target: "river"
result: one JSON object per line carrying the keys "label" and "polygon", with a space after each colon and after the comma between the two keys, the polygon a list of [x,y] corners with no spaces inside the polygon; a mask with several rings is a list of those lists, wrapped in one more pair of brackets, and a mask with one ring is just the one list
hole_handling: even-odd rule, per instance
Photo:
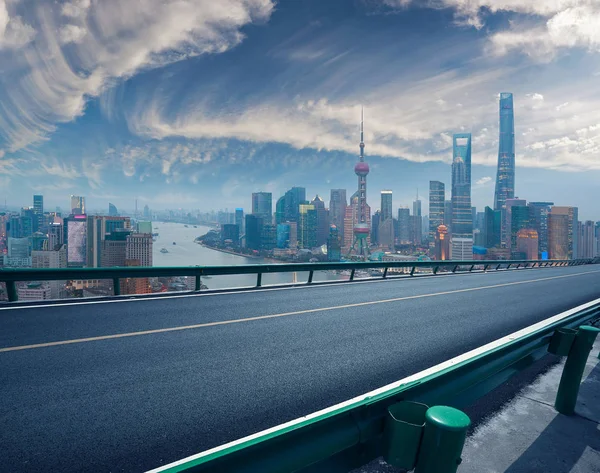
{"label": "river", "polygon": [[[160,234],[153,246],[153,266],[161,267],[168,266],[197,266],[260,264],[267,263],[263,258],[250,258],[226,253],[202,246],[194,242],[195,238],[206,234],[211,228],[203,226],[195,226],[175,223],[153,222],[153,232]],[[256,275],[229,275],[225,276],[202,277],[202,282],[210,289],[216,289],[247,286],[254,286],[256,282]],[[262,281],[263,285],[289,283],[293,282],[293,273],[276,273],[274,274],[263,274]],[[320,271],[314,274],[313,280],[317,281],[345,279],[348,277],[328,272]],[[306,281],[309,273],[297,273],[297,282]],[[162,248],[167,249],[168,253],[160,253]]]}

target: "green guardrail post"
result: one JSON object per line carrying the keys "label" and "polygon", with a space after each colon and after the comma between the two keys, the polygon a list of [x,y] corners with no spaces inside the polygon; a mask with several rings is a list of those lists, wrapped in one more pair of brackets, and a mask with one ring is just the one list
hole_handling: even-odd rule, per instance
{"label": "green guardrail post", "polygon": [[356,269],[352,269],[351,272],[349,279],[349,281],[353,281],[354,280],[355,270]]}
{"label": "green guardrail post", "polygon": [[201,277],[199,274],[195,276],[195,291],[200,291],[201,289]]}
{"label": "green guardrail post", "polygon": [[113,294],[116,296],[120,296],[121,294],[119,278],[113,278]]}
{"label": "green guardrail post", "polygon": [[388,414],[385,420],[384,429],[384,451],[383,456],[386,462],[395,467],[405,470],[411,470],[415,467],[425,424],[426,413],[429,408],[426,404],[408,401],[402,401],[391,405],[388,409]]}
{"label": "green guardrail post", "polygon": [[578,330],[568,355],[561,378],[555,403],[555,407],[559,413],[566,415],[573,415],[582,378],[583,373],[587,359],[597,335],[600,331],[597,327],[582,325]]}
{"label": "green guardrail post", "polygon": [[447,406],[435,406],[428,409],[425,416],[425,426],[416,466],[415,473],[455,473],[462,461],[461,456],[468,429],[470,425],[470,419],[463,411]]}
{"label": "green guardrail post", "polygon": [[433,270],[433,274],[436,275],[439,269],[439,266],[435,266]]}
{"label": "green guardrail post", "polygon": [[382,278],[385,279],[387,278],[388,267],[385,267]]}
{"label": "green guardrail post", "polygon": [[260,273],[257,273],[257,280],[256,287],[261,287],[262,281],[262,273],[258,272]]}
{"label": "green guardrail post", "polygon": [[417,267],[413,266],[410,273],[410,276],[413,276],[416,269],[416,268]]}
{"label": "green guardrail post", "polygon": [[310,270],[312,271],[309,271],[309,275],[308,277],[307,284],[311,284],[313,280],[313,277],[314,271]]}
{"label": "green guardrail post", "polygon": [[6,286],[7,294],[9,302],[14,302],[18,301],[18,294],[15,281],[6,281]]}

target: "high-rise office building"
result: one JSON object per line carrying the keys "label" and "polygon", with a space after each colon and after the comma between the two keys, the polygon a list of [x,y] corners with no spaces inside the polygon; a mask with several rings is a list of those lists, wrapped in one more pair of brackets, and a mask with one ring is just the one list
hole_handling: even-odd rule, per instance
{"label": "high-rise office building", "polygon": [[450,260],[450,236],[448,232],[448,228],[444,224],[440,224],[436,229],[436,233],[434,238],[435,252],[435,260]]}
{"label": "high-rise office building", "polygon": [[410,212],[409,208],[405,207],[400,207],[398,210],[398,226],[399,232],[398,237],[399,243],[405,245],[411,243],[411,219]]}
{"label": "high-rise office building", "polygon": [[34,226],[34,231],[41,231],[44,226],[44,222],[43,213],[44,215],[43,195],[33,195],[33,213],[35,217]]}
{"label": "high-rise office building", "polygon": [[430,181],[429,188],[429,224],[428,229],[430,246],[434,246],[438,227],[444,223],[445,184],[439,181]]}
{"label": "high-rise office building", "polygon": [[262,218],[257,216],[253,214],[247,214],[245,217],[245,243],[246,248],[254,250],[260,250],[261,236],[263,222]]}
{"label": "high-rise office building", "polygon": [[330,195],[330,203],[329,207],[330,221],[331,224],[336,226],[337,231],[341,241],[344,241],[344,222],[345,210],[347,206],[346,189],[332,189]]}
{"label": "high-rise office building", "polygon": [[538,235],[536,229],[524,228],[517,231],[514,248],[517,250],[512,252],[513,259],[537,260],[539,251],[538,246]]}
{"label": "high-rise office building", "polygon": [[119,214],[117,207],[114,205],[115,204],[109,203],[108,211],[108,215],[111,216],[118,216]]}
{"label": "high-rise office building", "polygon": [[152,257],[153,257],[152,251],[153,245],[152,235],[146,233],[142,234],[138,233],[127,235],[126,246],[126,260],[134,260],[139,262],[138,266],[147,267],[151,267],[153,261]]}
{"label": "high-rise office building", "polygon": [[578,222],[578,234],[579,238],[578,247],[578,253],[577,258],[593,258],[595,255],[596,238],[595,235],[595,226],[594,222],[589,220],[584,222]]}
{"label": "high-rise office building", "polygon": [[151,219],[151,212],[148,205],[147,204],[144,206],[143,213],[143,217],[146,219]]}
{"label": "high-rise office building", "polygon": [[505,200],[504,208],[500,210],[503,212],[504,220],[502,224],[503,225],[501,234],[502,236],[502,245],[506,248],[510,249],[514,241],[513,237],[512,224],[512,211],[513,207],[521,207],[526,206],[526,199],[513,198]]}
{"label": "high-rise office building", "polygon": [[381,212],[382,211],[378,210],[372,215],[371,220],[371,243],[376,245],[379,244],[379,226],[381,222]]}
{"label": "high-rise office building", "polygon": [[290,247],[290,223],[281,223],[277,225],[277,248],[286,249]]}
{"label": "high-rise office building", "polygon": [[513,93],[501,93],[499,103],[499,146],[497,172],[495,191],[494,206],[494,210],[503,210],[506,200],[514,198],[515,190],[515,139],[514,126]]}
{"label": "high-rise office building", "polygon": [[87,216],[83,214],[77,214],[65,219],[66,230],[67,236],[66,240],[67,244],[67,263],[68,267],[82,267],[86,266],[87,258]]}
{"label": "high-rise office building", "polygon": [[298,227],[298,241],[300,248],[307,249],[311,249],[317,246],[317,212],[314,205],[310,204],[300,204],[299,211],[300,209],[300,219]]}
{"label": "high-rise office building", "polygon": [[263,224],[270,224],[272,221],[272,194],[269,192],[258,192],[252,194],[252,214],[262,219]]}
{"label": "high-rise office building", "polygon": [[7,242],[7,253],[3,258],[4,266],[9,267],[31,267],[31,241],[29,237],[19,238],[8,237]]}
{"label": "high-rise office building", "polygon": [[263,224],[261,231],[261,239],[260,246],[261,250],[268,251],[272,250],[276,247],[277,243],[277,225],[273,224]]}
{"label": "high-rise office building", "polygon": [[235,211],[234,223],[239,226],[240,235],[243,235],[244,231],[244,213],[243,208],[236,208]]}
{"label": "high-rise office building", "polygon": [[[40,251],[32,251],[32,268],[48,269],[61,268],[67,268],[67,262],[66,245],[62,244],[59,244],[51,249]],[[48,286],[50,289],[50,298],[54,299],[65,298],[65,291],[64,289],[65,281],[49,281]]]}
{"label": "high-rise office building", "polygon": [[[520,230],[530,228],[530,222],[529,218],[530,212],[528,207],[524,205],[516,205],[511,207],[511,241],[510,248],[512,249],[516,248],[517,235]],[[537,240],[537,232],[536,230],[536,242]]]}
{"label": "high-rise office building", "polygon": [[536,230],[538,234],[538,247],[540,260],[544,257],[547,258],[548,254],[548,217],[551,207],[555,204],[552,202],[529,202],[528,205],[530,212],[529,218],[530,222],[530,227]]}
{"label": "high-rise office building", "polygon": [[354,196],[356,196],[357,204],[355,213],[356,215],[356,221],[353,228],[354,240],[350,249],[349,254],[354,252],[359,258],[367,260],[369,249],[370,219],[370,208],[368,207],[366,190],[367,180],[367,176],[369,173],[369,166],[364,160],[364,133],[363,126],[364,122],[362,108],[361,110],[360,136],[359,151],[360,149],[359,161],[355,166],[354,171],[358,178],[358,189]]}
{"label": "high-rise office building", "polygon": [[578,211],[577,207],[559,206],[553,206],[548,217],[548,237],[549,259],[576,259],[578,254],[577,247],[578,240],[577,235],[577,231]]}
{"label": "high-rise office building", "polygon": [[22,236],[25,237],[31,237],[34,232],[34,224],[37,220],[37,218],[34,214],[33,208],[25,207],[21,209],[21,217],[20,217]]}
{"label": "high-rise office building", "polygon": [[410,222],[411,242],[415,245],[421,245],[422,241],[422,219],[420,216],[412,215],[410,217]]}
{"label": "high-rise office building", "polygon": [[131,229],[116,229],[112,232],[106,235],[103,240],[100,241],[101,249],[101,256],[100,267],[122,267],[126,265],[126,259],[127,239],[131,234]]}
{"label": "high-rise office building", "polygon": [[329,232],[329,213],[325,206],[325,202],[320,196],[316,195],[314,199],[311,202],[315,209],[317,216],[317,234],[316,236],[317,242],[316,246],[326,245]]}
{"label": "high-rise office building", "polygon": [[494,210],[486,205],[484,214],[483,237],[485,247],[488,248],[500,247],[501,242],[502,214],[502,210]]}
{"label": "high-rise office building", "polygon": [[239,247],[240,230],[238,224],[223,224],[221,227],[221,244],[228,245],[234,247]]}
{"label": "high-rise office building", "polygon": [[74,215],[84,215],[86,212],[85,201],[85,197],[73,195],[72,194],[70,198],[71,202],[71,214]]}
{"label": "high-rise office building", "polygon": [[290,190],[286,191],[284,195],[277,200],[276,207],[276,223],[294,222],[298,223],[299,219],[299,205],[306,202],[306,189],[303,187],[292,187]]}
{"label": "high-rise office building", "polygon": [[341,253],[340,236],[336,225],[331,225],[327,242],[327,257],[328,261],[333,262],[341,260]]}
{"label": "high-rise office building", "polygon": [[63,224],[59,223],[50,223],[48,227],[48,250],[55,250],[58,245],[63,245],[64,241],[64,235]]}
{"label": "high-rise office building", "polygon": [[[131,230],[131,224],[130,217],[112,216],[87,216],[86,247],[86,263],[87,267],[101,267],[102,263],[102,241],[107,237],[105,236],[112,233],[119,229]],[[140,233],[151,233],[151,223],[137,222],[142,225]]]}
{"label": "high-rise office building", "polygon": [[452,239],[452,259],[457,260],[472,260],[473,233],[473,224],[471,200],[471,133],[453,134],[452,190],[452,222],[451,227]]}
{"label": "high-rise office building", "polygon": [[382,247],[394,250],[394,242],[395,238],[394,231],[393,213],[392,209],[393,203],[392,190],[381,190],[381,209],[377,233],[378,233],[376,242]]}

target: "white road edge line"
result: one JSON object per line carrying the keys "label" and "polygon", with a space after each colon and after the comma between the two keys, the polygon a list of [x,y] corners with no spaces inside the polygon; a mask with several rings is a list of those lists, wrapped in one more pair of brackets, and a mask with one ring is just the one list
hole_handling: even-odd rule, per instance
{"label": "white road edge line", "polygon": [[[320,284],[320,280],[310,285],[306,284],[302,284],[288,287],[272,287],[264,286],[260,289],[255,289],[251,286],[245,286],[229,288],[217,292],[209,293],[197,293],[177,295],[176,294],[157,297],[123,297],[118,299],[104,300],[96,300],[76,302],[42,304],[26,306],[17,305],[13,306],[0,307],[0,311],[30,309],[54,307],[73,306],[131,302],[139,302],[166,299],[175,299],[195,297],[203,297],[216,296],[263,292],[300,289],[319,288],[327,288],[332,284]],[[370,279],[341,282],[335,283],[334,285],[377,283],[404,280],[404,278],[391,277],[384,279]],[[489,271],[491,272],[460,273],[456,273],[445,275],[436,275],[435,279],[474,274],[486,275],[497,274],[503,274],[505,271]],[[406,281],[414,281],[419,279],[418,275],[415,279],[406,277]],[[581,274],[598,272],[595,270],[574,274]],[[557,268],[528,268],[531,269],[559,269]]]}
{"label": "white road edge line", "polygon": [[386,392],[400,386],[439,372],[457,364],[513,341],[595,305],[600,303],[599,298],[556,315],[475,349],[434,366],[372,391],[327,408],[262,431],[208,450],[148,471],[145,473],[159,473],[184,464],[252,440],[321,416]]}

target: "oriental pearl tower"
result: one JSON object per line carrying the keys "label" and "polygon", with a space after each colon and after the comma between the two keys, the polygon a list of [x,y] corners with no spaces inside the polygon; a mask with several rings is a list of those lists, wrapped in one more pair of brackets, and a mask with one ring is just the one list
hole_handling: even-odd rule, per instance
{"label": "oriental pearl tower", "polygon": [[349,251],[349,255],[353,253],[360,258],[366,260],[369,252],[367,241],[370,231],[367,218],[368,207],[366,200],[366,178],[369,173],[369,166],[364,160],[364,152],[363,111],[361,107],[360,140],[359,149],[360,147],[359,161],[355,166],[354,170],[358,178],[358,190],[356,194],[358,200],[357,205],[356,217],[353,230],[354,236],[354,241]]}

